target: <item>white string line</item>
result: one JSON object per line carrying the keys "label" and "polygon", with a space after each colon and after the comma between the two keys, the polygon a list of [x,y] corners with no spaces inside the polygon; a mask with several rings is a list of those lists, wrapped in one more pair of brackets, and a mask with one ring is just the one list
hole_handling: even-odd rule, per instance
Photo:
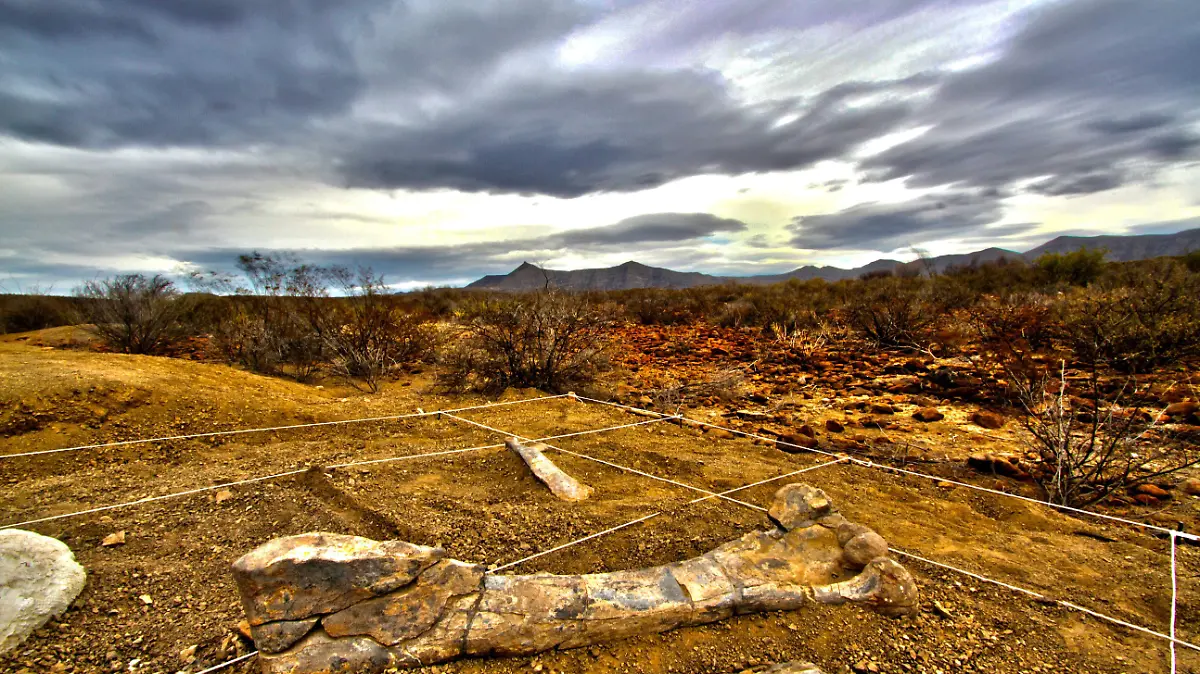
{"label": "white string line", "polygon": [[[421,411],[421,412],[387,416],[352,419],[258,428],[210,432],[154,438],[112,442],[45,450],[0,455],[0,460],[20,457],[41,455],[91,449],[125,446],[158,442],[184,440],[209,437],[284,430],[376,421],[391,421],[436,415],[442,411]],[[513,401],[497,402],[445,410],[449,412],[456,412],[547,400],[566,397],[568,393]]]}
{"label": "white string line", "polygon": [[714,424],[693,419],[680,415],[667,415],[654,411],[576,395],[577,399],[629,410],[637,413],[659,415],[660,417],[677,418],[684,422],[727,431],[746,437],[755,438],[830,457],[837,457],[837,454],[784,441],[778,438],[771,438],[761,435]]}
{"label": "white string line", "polygon": [[223,663],[207,668],[195,673],[198,674],[209,674],[231,666],[237,663],[258,655],[258,651],[256,650]]}
{"label": "white string line", "polygon": [[[257,477],[178,492],[74,512],[40,518],[12,524],[0,525],[0,530],[67,518],[152,502],[185,496],[235,486],[295,475],[305,472],[310,468],[304,468],[271,475]],[[504,447],[503,443],[489,445],[419,454],[337,464],[321,467],[327,469],[339,468],[442,456]],[[659,419],[645,421],[599,429],[595,429],[545,438],[549,440],[620,429],[659,421]]]}
{"label": "white string line", "polygon": [[[1064,506],[955,481],[903,469],[880,465],[854,458],[848,457],[851,462],[862,466],[884,470],[893,470],[912,475],[938,481],[944,481],[969,488],[1028,501],[1033,503],[1067,510],[1145,528],[1164,532],[1170,536],[1172,545],[1172,585],[1175,592],[1174,554],[1176,537],[1180,537],[1192,540],[1200,540],[1198,536],[1121,518]],[[1155,636],[1169,641],[1173,647],[1175,643],[1200,651],[1200,646],[1176,639],[1174,635],[1174,619],[1172,619],[1172,634],[1168,635],[1135,625],[1064,600],[1053,599],[1034,591],[1018,587],[955,567],[930,560],[892,548],[897,553],[975,578],[1062,605],[1107,621]],[[659,413],[580,396],[576,397],[580,399],[641,412]],[[803,449],[809,449],[779,440],[783,444]],[[747,433],[742,433],[753,437],[768,438]],[[723,428],[731,432],[738,432],[733,429]],[[722,428],[713,424],[713,428]],[[1175,606],[1173,602],[1172,608],[1174,613]]]}
{"label": "white string line", "polygon": [[[325,468],[342,468],[398,461],[414,458],[422,458],[434,456],[448,455],[504,447],[503,443],[482,446],[434,452],[418,455],[412,455],[360,461],[325,466]],[[542,440],[552,440],[611,431],[658,422],[659,418],[650,420],[602,428],[546,437]]]}
{"label": "white string line", "polygon": [[295,475],[305,472],[307,468],[291,471],[199,488],[122,503],[98,507],[81,511],[51,516],[15,523],[0,526],[0,530],[83,515],[106,511],[124,507],[196,494],[232,486],[257,482]]}
{"label": "white string line", "polygon": [[1132,629],[1168,641],[1172,644],[1172,651],[1175,644],[1200,651],[1200,646],[1178,639],[1173,635],[1164,634],[1078,605],[1068,601],[1055,599],[1038,592],[1013,585],[956,567],[929,559],[891,547],[891,552],[979,580],[1030,596],[1043,601],[1057,604],[1127,628]]}
{"label": "white string line", "polygon": [[[1048,507],[1121,523],[1191,540],[1200,542],[1200,536],[1137,521],[1058,504],[962,482],[896,467],[874,463],[851,457],[852,462],[859,465],[885,471],[896,471],[913,476],[940,482],[945,482],[959,486],[1000,496],[1012,498]],[[795,448],[832,456],[836,455],[777,439],[681,417],[685,421],[708,426],[751,437],[769,441]],[[578,399],[644,413],[660,414],[652,411],[576,395]]]}
{"label": "white string line", "polygon": [[1176,650],[1175,646],[1176,632],[1177,598],[1178,593],[1177,582],[1177,576],[1176,553],[1177,546],[1176,535],[1172,534],[1170,538],[1171,548],[1171,601],[1170,622],[1169,629],[1171,641],[1170,650],[1171,673],[1176,674]]}
{"label": "white string line", "polygon": [[[709,495],[715,497],[719,497],[734,503],[765,512],[768,509],[731,498],[722,497],[711,491],[666,478],[647,473],[640,470],[580,453],[567,450],[541,441],[536,441],[551,449],[638,475]],[[444,414],[444,416],[485,429],[508,436],[514,437],[527,442],[532,442],[529,439],[494,427],[450,414]],[[663,421],[674,417],[664,417],[653,421]]]}
{"label": "white string line", "polygon": [[[489,570],[485,573],[493,573],[513,567],[523,563],[608,534],[668,513],[665,509],[650,514],[590,535],[580,538],[528,556]],[[718,494],[712,494],[696,498],[681,505],[670,512],[674,513],[685,507],[714,498],[723,497],[732,493],[789,477],[806,472],[838,463],[848,459],[840,458],[836,460],[769,478],[727,490]]]}
{"label": "white string line", "polygon": [[1177,536],[1190,540],[1200,541],[1200,536],[1127,519],[1049,502],[979,486],[896,467],[883,465],[851,457],[852,462],[858,465],[888,471],[894,471],[917,477],[943,482],[976,490],[1020,500],[1040,505],[1108,520],[1164,533],[1173,538]]}

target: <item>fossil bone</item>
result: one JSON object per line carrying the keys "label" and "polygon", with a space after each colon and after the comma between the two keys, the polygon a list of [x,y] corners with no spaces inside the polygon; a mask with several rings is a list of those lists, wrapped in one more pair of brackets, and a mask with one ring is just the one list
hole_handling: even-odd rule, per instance
{"label": "fossil bone", "polygon": [[589,486],[584,485],[557,467],[543,452],[544,445],[538,444],[524,445],[518,439],[509,437],[505,442],[506,446],[518,455],[529,467],[536,477],[544,483],[559,498],[565,501],[581,501],[587,499],[594,490]]}
{"label": "fossil bone", "polygon": [[736,614],[799,609],[808,603],[860,603],[888,615],[906,615],[917,609],[917,586],[906,569],[886,556],[886,544],[872,530],[846,522],[822,491],[799,483],[780,488],[770,510],[775,529],[747,534],[698,557],[658,567],[584,575],[488,575],[483,567],[446,558],[442,550],[397,541],[381,542],[345,535],[314,533],[271,540],[235,562],[233,570],[265,673],[314,674],[330,672],[380,672],[389,668],[413,668],[464,656],[527,655],[548,650],[581,647],[627,637],[718,621]]}

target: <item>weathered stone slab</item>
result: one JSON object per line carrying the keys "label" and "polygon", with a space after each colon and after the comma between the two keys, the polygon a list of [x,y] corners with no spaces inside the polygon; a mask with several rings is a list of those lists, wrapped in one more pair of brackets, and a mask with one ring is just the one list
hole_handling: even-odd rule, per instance
{"label": "weathered stone slab", "polygon": [[277,621],[250,626],[251,635],[258,649],[268,653],[276,653],[284,651],[313,630],[319,620],[318,616],[296,621]]}
{"label": "weathered stone slab", "polygon": [[[252,630],[261,651],[265,674],[320,674],[345,671],[372,673],[425,666],[465,655],[528,655],[548,650],[579,647],[723,619],[735,613],[795,610],[809,603],[860,603],[892,616],[916,610],[918,589],[906,569],[878,553],[887,551],[886,542],[868,529],[846,522],[818,489],[784,488],[772,508],[779,527],[742,536],[698,557],[659,567],[579,576],[533,575],[487,575],[477,566],[440,558],[442,551],[399,543],[392,561],[381,559],[387,545],[355,538],[316,534],[270,543],[238,561],[239,586],[248,612],[257,617],[311,613],[303,617],[256,623]],[[856,574],[847,569],[854,561],[870,558]]]}
{"label": "weathered stone slab", "polygon": [[483,567],[452,560],[442,560],[423,573],[415,583],[382,597],[366,600],[324,618],[321,624],[330,636],[337,637],[356,635],[368,635],[384,645],[392,645],[418,636],[433,626],[442,616],[450,597],[480,592],[484,573]]}
{"label": "weathered stone slab", "polygon": [[412,582],[422,572],[444,556],[444,551],[401,541],[379,542],[360,537],[322,533],[310,533],[272,540],[240,558],[233,564],[233,573],[241,594],[248,620],[252,625],[281,620],[298,620],[316,615],[336,612],[365,599],[391,592]]}
{"label": "weathered stone slab", "polygon": [[732,615],[738,593],[737,589],[723,571],[718,563],[711,556],[705,555],[667,566],[669,571],[684,590],[693,606],[692,616],[684,623],[688,625],[708,623],[727,618]]}
{"label": "weathered stone slab", "polygon": [[357,636],[334,639],[330,637],[321,629],[317,628],[292,648],[282,653],[272,654],[261,651],[258,657],[260,667],[266,674],[347,674],[378,673],[388,668],[402,665],[391,651],[368,637]]}

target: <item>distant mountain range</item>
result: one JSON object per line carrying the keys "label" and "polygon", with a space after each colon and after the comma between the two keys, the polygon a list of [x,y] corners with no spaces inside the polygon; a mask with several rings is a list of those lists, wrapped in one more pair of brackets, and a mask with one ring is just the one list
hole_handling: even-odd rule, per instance
{"label": "distant mountain range", "polygon": [[866,273],[916,267],[924,270],[928,266],[939,272],[951,267],[991,262],[1002,258],[1030,261],[1046,253],[1064,253],[1086,248],[1106,248],[1109,252],[1107,260],[1124,261],[1181,255],[1200,248],[1200,227],[1172,234],[1077,236],[1061,236],[1023,253],[993,247],[968,254],[946,255],[906,263],[888,259],[880,259],[861,267],[850,269],[828,266],[804,266],[783,274],[748,276],[719,276],[653,267],[632,261],[614,267],[565,271],[545,269],[526,262],[506,275],[488,275],[470,284],[466,288],[517,291],[537,289],[547,285],[574,290],[617,290],[637,288],[682,288],[725,283],[770,284],[794,279],[803,280],[818,278],[830,281],[856,278]]}

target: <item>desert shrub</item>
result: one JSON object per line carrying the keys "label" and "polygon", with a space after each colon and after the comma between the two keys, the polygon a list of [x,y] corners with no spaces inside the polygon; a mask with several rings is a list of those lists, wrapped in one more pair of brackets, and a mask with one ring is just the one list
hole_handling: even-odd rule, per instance
{"label": "desert shrub", "polygon": [[69,298],[58,297],[43,294],[34,289],[19,295],[10,295],[0,296],[0,333],[13,333],[39,330],[71,324],[74,311]]}
{"label": "desert shrub", "polygon": [[622,307],[625,313],[631,320],[644,325],[673,325],[694,323],[703,313],[702,292],[667,289],[655,289],[645,288],[610,294],[611,300]]}
{"label": "desert shrub", "polygon": [[335,305],[334,328],[326,332],[327,345],[336,372],[350,380],[361,379],[371,392],[378,392],[382,378],[397,367],[426,357],[433,349],[433,332],[416,314],[403,310],[389,293],[382,277],[365,268],[354,277],[341,271],[335,273],[346,297]]}
{"label": "desert shrub", "polygon": [[1064,364],[1055,377],[1053,373],[1020,392],[1025,441],[1036,461],[1032,475],[1047,501],[1073,507],[1086,507],[1124,490],[1200,463],[1200,452],[1194,443],[1176,442],[1157,427],[1157,418],[1140,414],[1136,406],[1124,406],[1123,401],[1133,388],[1132,381],[1107,396],[1098,374],[1093,372],[1085,385],[1084,396],[1070,396]]}
{"label": "desert shrub", "polygon": [[1101,284],[1070,296],[1065,313],[1066,331],[1077,361],[1086,364],[1105,365],[1122,372],[1147,372],[1155,367],[1172,364],[1200,356],[1200,277],[1191,273],[1178,261],[1162,258],[1142,263],[1116,266]]}
{"label": "desert shrub", "polygon": [[1031,390],[1047,373],[1039,356],[1053,352],[1063,333],[1058,308],[1054,302],[1042,294],[1025,292],[982,297],[967,310],[967,322],[971,331],[978,339],[981,355],[985,364],[996,367],[1007,374],[1009,378],[1019,380],[1019,387]]}
{"label": "desert shrub", "polygon": [[964,294],[976,296],[987,295],[996,295],[1006,292],[1032,289],[1037,283],[1037,270],[1018,258],[1002,257],[996,260],[982,263],[974,262],[968,265],[950,266],[939,275],[939,280],[961,289]]}
{"label": "desert shrub", "polygon": [[76,290],[76,295],[87,300],[82,306],[85,320],[95,324],[97,333],[107,346],[120,352],[138,354],[157,354],[183,333],[181,320],[188,308],[188,303],[182,299],[173,282],[160,275],[150,277],[140,274],[128,274],[97,281],[89,281]]}
{"label": "desert shrub", "polygon": [[651,407],[664,410],[677,410],[700,399],[718,399],[725,402],[729,402],[741,396],[745,381],[745,373],[737,368],[726,368],[705,374],[700,380],[684,383],[673,378],[668,383],[644,391],[643,394],[651,398]]}
{"label": "desert shrub", "polygon": [[933,327],[938,317],[932,306],[928,284],[921,279],[887,276],[861,282],[844,309],[848,322],[861,336],[878,345],[888,347],[925,345],[928,341],[928,330]]}
{"label": "desert shrub", "polygon": [[328,294],[335,270],[305,264],[284,255],[264,255],[257,252],[240,256],[236,262],[241,276],[213,274],[193,276],[193,285],[198,289],[236,297],[228,317],[212,330],[215,346],[232,362],[236,362],[255,372],[288,374],[300,381],[309,381],[328,360],[329,332],[332,328],[331,311],[335,302]]}
{"label": "desert shrub", "polygon": [[551,392],[562,392],[586,385],[609,366],[605,348],[605,330],[611,323],[611,317],[586,297],[548,289],[542,291],[513,296],[487,296],[470,301],[461,308],[458,318],[461,333],[444,355],[438,379],[447,389],[497,392],[509,387],[532,387]]}
{"label": "desert shrub", "polygon": [[1034,261],[1035,267],[1040,271],[1044,282],[1053,285],[1061,285],[1086,286],[1098,279],[1105,269],[1105,258],[1108,252],[1106,249],[1092,249],[1082,248],[1075,251],[1063,254],[1049,253],[1043,254]]}
{"label": "desert shrub", "polygon": [[1181,257],[1182,264],[1190,271],[1194,273],[1200,273],[1200,250],[1192,250]]}

